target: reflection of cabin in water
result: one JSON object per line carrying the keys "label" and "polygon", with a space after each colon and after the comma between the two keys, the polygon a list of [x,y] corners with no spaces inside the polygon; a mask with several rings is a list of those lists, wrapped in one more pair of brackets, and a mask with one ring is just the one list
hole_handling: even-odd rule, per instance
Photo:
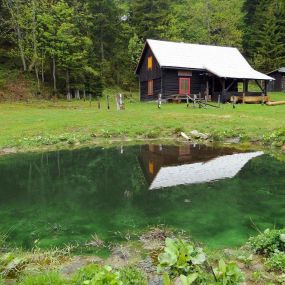
{"label": "reflection of cabin in water", "polygon": [[249,160],[264,153],[260,152],[246,153],[236,153],[232,148],[216,148],[205,146],[195,145],[186,145],[175,146],[147,145],[143,146],[140,153],[139,160],[147,180],[150,185],[150,189],[154,189],[186,184],[202,183],[220,179],[229,178],[234,177]]}

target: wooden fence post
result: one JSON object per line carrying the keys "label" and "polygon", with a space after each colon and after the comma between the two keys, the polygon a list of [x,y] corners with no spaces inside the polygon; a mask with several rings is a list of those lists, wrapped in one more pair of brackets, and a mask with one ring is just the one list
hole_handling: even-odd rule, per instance
{"label": "wooden fence post", "polygon": [[162,97],[161,92],[158,96],[158,107],[160,110],[161,107],[161,102],[162,104],[161,100],[162,102]]}
{"label": "wooden fence post", "polygon": [[108,94],[107,96],[107,108],[109,111],[110,107],[110,98]]}

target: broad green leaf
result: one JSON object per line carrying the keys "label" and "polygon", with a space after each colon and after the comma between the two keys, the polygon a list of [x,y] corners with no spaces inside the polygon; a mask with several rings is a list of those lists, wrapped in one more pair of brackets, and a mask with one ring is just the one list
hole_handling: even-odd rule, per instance
{"label": "broad green leaf", "polygon": [[280,234],[280,240],[285,243],[285,234]]}

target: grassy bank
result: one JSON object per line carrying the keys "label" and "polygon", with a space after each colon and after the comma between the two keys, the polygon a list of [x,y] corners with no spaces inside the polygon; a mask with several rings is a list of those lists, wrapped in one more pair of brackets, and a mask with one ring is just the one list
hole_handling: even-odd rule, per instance
{"label": "grassy bank", "polygon": [[[243,247],[236,249],[211,250],[204,248],[189,237],[180,233],[175,234],[167,228],[159,227],[150,229],[142,234],[135,240],[129,239],[125,244],[110,246],[111,253],[109,257],[103,259],[96,256],[76,256],[72,254],[72,248],[57,250],[43,251],[37,248],[36,243],[33,251],[27,252],[15,248],[11,248],[2,240],[0,247],[0,284],[35,285],[102,285],[106,284],[121,285],[143,285],[152,284],[175,285],[193,284],[216,285],[238,285],[247,284],[272,285],[285,284],[285,229],[279,230],[267,230],[255,237],[251,237]],[[93,247],[104,247],[104,242],[97,239],[97,244],[94,240]]]}
{"label": "grassy bank", "polygon": [[[21,149],[27,149],[58,145],[74,145],[86,143],[92,143],[103,139],[122,139],[126,138],[137,139],[151,138],[174,137],[181,131],[188,133],[195,129],[201,132],[210,134],[212,140],[223,140],[227,138],[239,137],[243,141],[258,142],[281,147],[285,141],[285,105],[271,107],[259,105],[238,105],[234,110],[230,104],[221,105],[220,109],[210,107],[206,109],[188,107],[184,104],[164,104],[160,110],[154,103],[140,103],[133,99],[127,99],[125,103],[126,109],[120,112],[116,111],[115,100],[111,96],[111,105],[108,111],[105,99],[101,99],[101,110],[96,102],[82,101],[33,101],[17,103],[0,103],[0,148],[6,148],[15,147]],[[271,94],[272,100],[285,100],[285,94],[279,93]],[[110,95],[115,93],[109,90]]]}

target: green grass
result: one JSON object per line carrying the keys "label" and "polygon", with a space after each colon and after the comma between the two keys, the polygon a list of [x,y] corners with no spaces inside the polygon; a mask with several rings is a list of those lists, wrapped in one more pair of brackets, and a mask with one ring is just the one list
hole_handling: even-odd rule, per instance
{"label": "green grass", "polygon": [[[269,143],[276,142],[279,146],[285,142],[285,105],[271,107],[259,105],[241,104],[234,109],[231,104],[221,105],[220,109],[213,108],[203,109],[188,107],[184,104],[164,104],[160,110],[154,103],[148,103],[132,102],[135,100],[126,100],[126,110],[117,112],[116,110],[114,97],[111,97],[111,107],[108,111],[105,98],[101,100],[101,109],[99,110],[95,101],[91,104],[87,101],[37,101],[26,103],[0,103],[0,148],[9,147],[29,148],[47,145],[84,143],[100,139],[120,138],[152,138],[171,137],[181,131],[189,132],[195,129],[201,132],[209,133],[216,139],[239,136],[246,141],[256,139]],[[285,93],[271,93],[272,100],[285,100]],[[107,90],[108,94],[114,94],[111,90]]]}

